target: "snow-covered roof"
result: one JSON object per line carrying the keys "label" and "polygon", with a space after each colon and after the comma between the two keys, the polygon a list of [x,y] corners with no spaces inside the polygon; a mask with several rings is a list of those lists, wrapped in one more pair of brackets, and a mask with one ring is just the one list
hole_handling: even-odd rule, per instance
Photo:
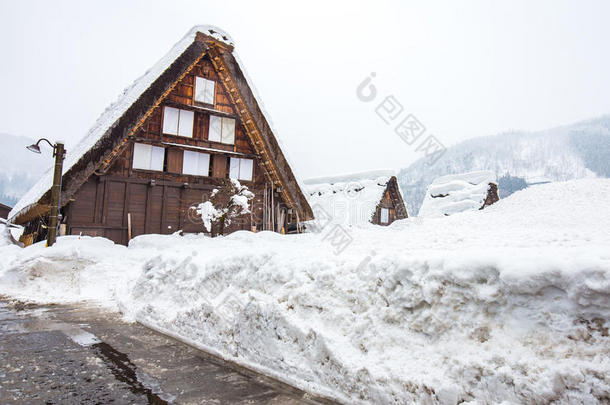
{"label": "snow-covered roof", "polygon": [[529,176],[525,178],[526,183],[529,185],[540,184],[545,183],[549,183],[553,181],[552,179],[546,176]]}
{"label": "snow-covered roof", "polygon": [[325,183],[336,183],[357,181],[369,179],[375,179],[381,177],[386,177],[389,179],[390,177],[395,175],[395,171],[390,169],[383,169],[379,170],[375,170],[352,173],[336,175],[332,176],[327,176],[312,178],[304,180],[304,184],[309,185]]}
{"label": "snow-covered roof", "polygon": [[[137,79],[128,87],[122,93],[101,115],[93,126],[75,147],[67,151],[63,167],[63,175],[72,168],[88,150],[90,150],[111,127],[143,93],[186,49],[193,41],[198,32],[205,32],[226,43],[232,44],[230,37],[220,29],[208,25],[194,26],[183,38],[172,47],[170,51],[143,75]],[[53,171],[51,167],[43,174],[38,182],[27,192],[21,198],[9,213],[9,221],[22,211],[37,203],[52,185]]]}
{"label": "snow-covered roof", "polygon": [[434,217],[450,215],[460,212],[480,209],[483,205],[487,196],[490,183],[496,183],[496,179],[495,174],[489,171],[476,171],[467,173],[443,176],[436,179],[428,188],[421,208],[418,216],[423,217]]}
{"label": "snow-covered roof", "polygon": [[[67,151],[63,169],[64,175],[85,157],[85,154],[101,142],[102,138],[118,124],[119,120],[128,110],[161,76],[187,49],[194,42],[198,32],[202,33],[232,47],[234,46],[234,41],[226,32],[212,25],[197,25],[192,28],[183,38],[174,45],[168,53],[164,56],[142,76],[134,81],[132,85],[125,89],[115,102],[108,107],[97,120],[93,126],[76,146]],[[27,192],[21,198],[9,213],[10,222],[38,203],[45,194],[51,189],[53,172],[51,167],[45,172],[37,183]],[[265,112],[262,102],[254,86],[236,52],[232,50],[232,54],[236,61],[267,123],[271,127],[270,115]],[[297,185],[302,186],[294,172],[294,168],[288,163]],[[281,148],[282,144],[275,131],[271,128],[273,135]],[[281,151],[281,157],[288,161],[285,151]]]}
{"label": "snow-covered roof", "polygon": [[321,220],[328,215],[334,222],[352,226],[364,225],[370,222],[375,211],[382,198],[388,183],[394,174],[394,171],[382,170],[315,178],[304,180],[308,200],[316,216]]}

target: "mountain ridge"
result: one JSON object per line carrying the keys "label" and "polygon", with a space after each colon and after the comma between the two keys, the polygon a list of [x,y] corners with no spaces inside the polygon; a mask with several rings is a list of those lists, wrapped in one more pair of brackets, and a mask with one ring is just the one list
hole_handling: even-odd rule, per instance
{"label": "mountain ridge", "polygon": [[51,148],[42,143],[40,144],[42,153],[41,155],[36,154],[26,149],[27,146],[35,142],[35,140],[25,136],[6,134],[8,133],[0,133],[0,138],[2,142],[2,148],[0,148],[0,202],[12,207],[27,190],[39,179],[42,174],[52,166],[53,162]]}
{"label": "mountain ridge", "polygon": [[417,215],[425,194],[427,186],[437,177],[479,170],[489,170],[496,174],[499,180],[500,194],[504,196],[533,183],[595,177],[610,177],[610,113],[602,116],[540,131],[509,131],[498,134],[468,139],[448,148],[442,158],[431,167],[423,158],[400,170],[397,176],[411,215]]}

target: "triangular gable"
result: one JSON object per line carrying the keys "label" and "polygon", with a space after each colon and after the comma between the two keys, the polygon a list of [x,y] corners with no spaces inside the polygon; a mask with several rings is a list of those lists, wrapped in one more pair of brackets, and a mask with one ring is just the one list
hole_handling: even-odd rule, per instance
{"label": "triangular gable", "polygon": [[[233,44],[229,36],[216,28],[207,26],[196,26],[171,49],[158,63],[126,90],[116,102],[106,109],[89,132],[73,150],[68,150],[64,168],[61,200],[63,206],[91,175],[98,171],[104,171],[120,153],[130,138],[152,112],[168,95],[174,87],[206,54],[210,56],[218,73],[223,72],[222,84],[230,95],[250,139],[260,157],[268,177],[282,195],[288,207],[297,210],[301,220],[313,219],[313,214],[283,153],[233,53]],[[50,199],[50,187],[52,183],[52,173],[49,169],[36,185],[26,193],[9,214],[9,219],[16,223],[23,223],[48,212]]]}

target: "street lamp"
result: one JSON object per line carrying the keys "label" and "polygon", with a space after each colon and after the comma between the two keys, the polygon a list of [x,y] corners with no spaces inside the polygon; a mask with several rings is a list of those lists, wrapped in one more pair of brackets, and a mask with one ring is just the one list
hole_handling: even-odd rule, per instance
{"label": "street lamp", "polygon": [[43,141],[47,142],[53,149],[53,155],[55,158],[53,185],[51,191],[51,199],[49,220],[49,224],[47,230],[47,246],[52,246],[56,240],[58,221],[58,217],[60,205],[60,196],[62,180],[62,169],[65,152],[64,144],[59,142],[53,144],[45,138],[41,138],[34,144],[27,146],[27,149],[35,153],[41,154],[39,143]]}

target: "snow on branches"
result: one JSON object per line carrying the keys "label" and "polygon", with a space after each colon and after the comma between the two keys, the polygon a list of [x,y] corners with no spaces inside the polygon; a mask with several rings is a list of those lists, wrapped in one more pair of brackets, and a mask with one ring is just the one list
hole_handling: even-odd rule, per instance
{"label": "snow on branches", "polygon": [[201,203],[191,207],[201,219],[205,229],[213,235],[222,235],[224,231],[225,226],[229,226],[234,219],[242,215],[250,213],[249,202],[253,199],[254,195],[247,186],[241,185],[239,181],[235,179],[230,179],[220,187],[213,190],[210,196],[210,200]]}

